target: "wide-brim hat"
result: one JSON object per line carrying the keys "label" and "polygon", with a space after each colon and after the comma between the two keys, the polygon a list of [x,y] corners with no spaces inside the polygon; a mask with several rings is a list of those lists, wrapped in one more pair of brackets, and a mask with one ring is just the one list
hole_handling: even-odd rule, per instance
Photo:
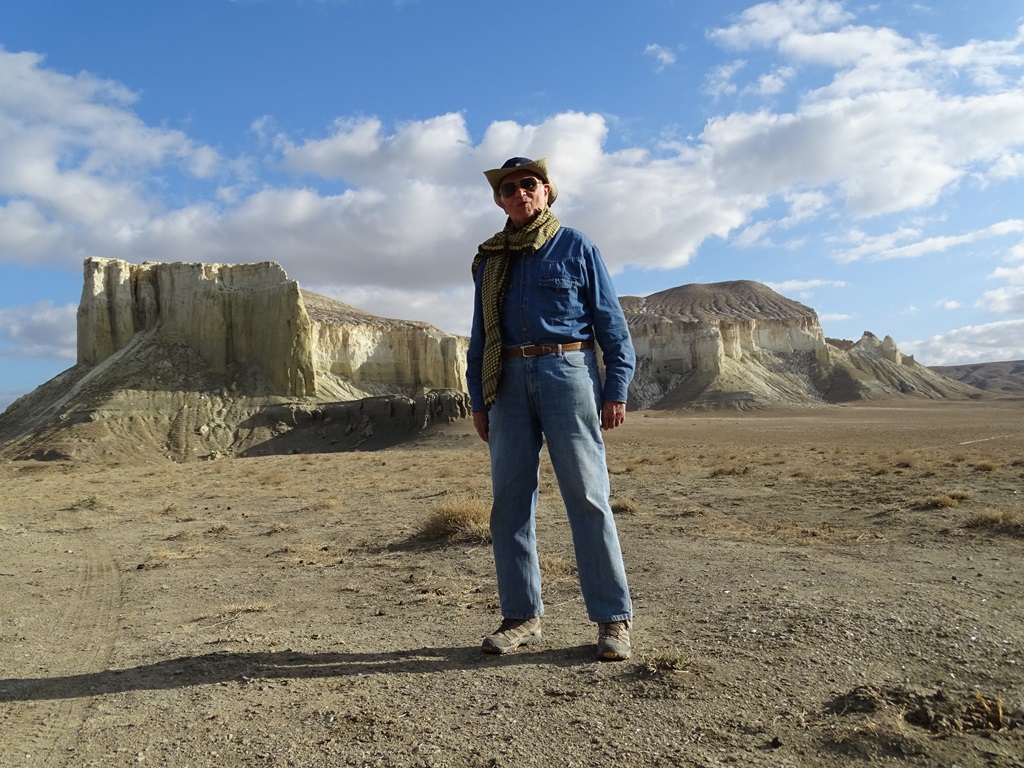
{"label": "wide-brim hat", "polygon": [[522,157],[514,157],[506,161],[500,168],[483,172],[492,187],[495,202],[501,207],[498,189],[503,180],[507,175],[519,171],[531,171],[541,178],[550,188],[548,202],[549,206],[554,202],[558,194],[556,185],[550,180],[547,169],[546,158],[535,160]]}

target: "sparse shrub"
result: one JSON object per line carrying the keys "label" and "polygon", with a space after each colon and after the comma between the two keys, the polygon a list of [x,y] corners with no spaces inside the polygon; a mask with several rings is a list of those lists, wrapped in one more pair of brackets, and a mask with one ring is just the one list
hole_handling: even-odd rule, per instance
{"label": "sparse shrub", "polygon": [[949,508],[958,506],[959,501],[948,494],[941,494],[925,498],[915,506],[922,508]]}
{"label": "sparse shrub", "polygon": [[636,514],[639,510],[637,503],[631,498],[627,496],[613,498],[610,504],[613,514],[627,514],[629,515]]}
{"label": "sparse shrub", "polygon": [[490,506],[480,498],[461,496],[450,496],[439,501],[432,505],[427,518],[421,527],[419,533],[423,538],[448,540],[454,542],[474,541],[479,542],[489,542],[491,538],[489,527]]}
{"label": "sparse shrub", "polygon": [[68,509],[71,511],[94,510],[100,508],[102,505],[99,499],[95,494],[78,500],[72,503]]}
{"label": "sparse shrub", "polygon": [[976,471],[983,472],[990,472],[994,471],[998,468],[998,464],[992,460],[982,460],[974,464],[973,467]]}
{"label": "sparse shrub", "polygon": [[691,663],[690,659],[680,652],[674,649],[670,651],[643,655],[639,660],[639,664],[643,672],[650,675],[660,676],[673,672],[687,671]]}
{"label": "sparse shrub", "polygon": [[978,529],[1021,537],[1024,537],[1024,513],[1017,510],[1000,510],[988,509],[974,515],[962,523],[961,527],[967,529]]}
{"label": "sparse shrub", "polygon": [[575,572],[575,564],[573,560],[561,555],[548,555],[539,557],[541,572],[546,577],[569,576]]}
{"label": "sparse shrub", "polygon": [[893,457],[893,462],[896,467],[905,469],[912,468],[916,465],[917,461],[916,457],[908,451],[902,451]]}
{"label": "sparse shrub", "polygon": [[750,465],[743,465],[736,463],[725,465],[721,465],[713,468],[708,477],[740,476],[748,474],[751,470]]}
{"label": "sparse shrub", "polygon": [[294,530],[294,526],[288,523],[280,522],[281,521],[275,523],[263,534],[268,536],[276,534],[290,532]]}
{"label": "sparse shrub", "polygon": [[282,486],[289,478],[289,473],[281,469],[275,469],[264,473],[260,478],[260,484],[263,485]]}
{"label": "sparse shrub", "polygon": [[268,611],[272,605],[265,603],[248,603],[246,604],[230,604],[223,607],[218,611],[200,616],[198,620],[215,619],[236,618],[242,614],[251,613],[260,613]]}

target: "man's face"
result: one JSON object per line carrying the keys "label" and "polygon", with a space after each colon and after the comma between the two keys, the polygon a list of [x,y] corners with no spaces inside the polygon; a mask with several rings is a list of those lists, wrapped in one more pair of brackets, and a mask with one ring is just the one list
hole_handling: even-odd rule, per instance
{"label": "man's face", "polygon": [[[538,213],[547,207],[550,190],[550,186],[546,184],[532,171],[515,171],[503,177],[498,190],[502,190],[507,184],[515,184],[515,189],[510,196],[505,196],[499,192],[498,200],[500,205],[509,217],[515,227],[521,227],[527,223]],[[535,179],[537,183],[535,189],[531,191],[520,187],[518,182],[527,178]]]}

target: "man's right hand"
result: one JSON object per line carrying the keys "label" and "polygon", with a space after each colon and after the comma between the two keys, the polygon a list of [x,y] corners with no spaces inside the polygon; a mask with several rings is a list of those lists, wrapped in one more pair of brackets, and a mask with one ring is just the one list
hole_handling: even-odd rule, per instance
{"label": "man's right hand", "polygon": [[489,417],[488,413],[485,409],[484,411],[477,411],[473,412],[473,418],[474,426],[478,434],[483,441],[488,442],[489,430]]}

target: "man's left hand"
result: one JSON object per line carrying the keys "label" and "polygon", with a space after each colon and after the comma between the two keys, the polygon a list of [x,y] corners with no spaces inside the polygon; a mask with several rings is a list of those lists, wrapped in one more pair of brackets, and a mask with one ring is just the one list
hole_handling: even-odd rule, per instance
{"label": "man's left hand", "polygon": [[602,406],[601,419],[601,427],[606,430],[615,428],[625,422],[626,404],[622,402],[605,401]]}

